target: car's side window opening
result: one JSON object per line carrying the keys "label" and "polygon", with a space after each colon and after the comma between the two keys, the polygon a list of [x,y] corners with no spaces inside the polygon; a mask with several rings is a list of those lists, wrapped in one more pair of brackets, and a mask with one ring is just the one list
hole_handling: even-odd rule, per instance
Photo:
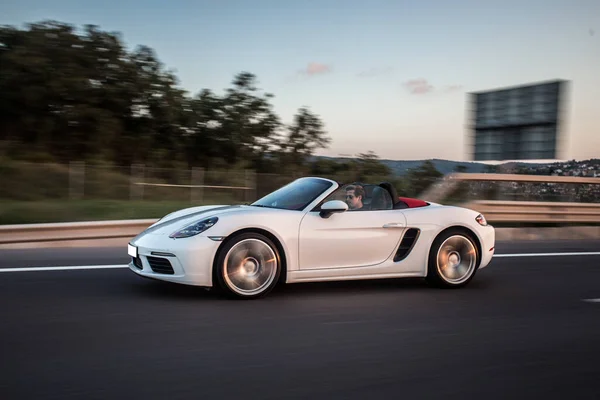
{"label": "car's side window opening", "polygon": [[339,200],[345,202],[348,206],[348,211],[362,211],[385,210],[389,210],[393,209],[393,203],[392,198],[387,190],[377,185],[373,185],[357,183],[349,183],[341,186],[324,201]]}

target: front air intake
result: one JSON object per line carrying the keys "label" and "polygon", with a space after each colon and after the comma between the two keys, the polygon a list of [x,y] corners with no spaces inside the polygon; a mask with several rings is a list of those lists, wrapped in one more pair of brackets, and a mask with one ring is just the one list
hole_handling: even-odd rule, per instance
{"label": "front air intake", "polygon": [[132,257],[132,261],[134,266],[141,270],[142,268],[143,270],[143,265],[141,260],[139,256],[137,257]]}
{"label": "front air intake", "polygon": [[421,230],[415,228],[411,228],[406,231],[394,257],[394,262],[400,261],[406,258],[414,246]]}
{"label": "front air intake", "polygon": [[169,274],[171,275],[175,273],[169,260],[165,258],[147,256],[148,262],[153,272],[163,274]]}

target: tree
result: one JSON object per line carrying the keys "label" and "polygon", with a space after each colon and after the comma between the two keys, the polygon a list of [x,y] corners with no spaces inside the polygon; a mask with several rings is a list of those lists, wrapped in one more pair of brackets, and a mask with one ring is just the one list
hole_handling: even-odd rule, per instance
{"label": "tree", "polygon": [[256,94],[258,90],[256,86],[257,80],[254,74],[247,72],[241,72],[235,76],[232,82],[233,88],[228,88],[220,104],[219,112],[221,125],[220,134],[221,149],[227,161],[234,164],[240,160],[247,160],[253,163],[262,157],[272,143],[280,126],[280,121],[269,101],[275,96],[267,92],[261,96]]}
{"label": "tree", "polygon": [[373,176],[371,177],[379,176],[381,177],[390,175],[391,171],[389,167],[381,162],[378,155],[374,151],[369,151],[366,153],[359,153],[356,162],[356,168],[359,173],[359,177],[356,179],[362,180],[368,177]]}
{"label": "tree", "polygon": [[239,72],[222,96],[206,88],[193,97],[181,88],[175,73],[165,67],[153,49],[142,44],[128,52],[118,33],[106,32],[93,25],[87,25],[79,32],[74,26],[54,21],[44,21],[29,25],[23,30],[12,27],[0,27],[0,93],[0,139],[13,157],[35,159],[42,158],[63,162],[74,160],[101,160],[119,164],[142,163],[166,167],[182,164],[208,166],[216,161],[225,166],[242,165],[259,169],[276,166],[280,155],[289,151],[299,163],[317,148],[328,144],[321,120],[305,108],[300,110],[292,125],[285,129],[271,103],[273,94],[259,92],[257,77],[249,72]]}
{"label": "tree", "polygon": [[444,175],[436,169],[435,166],[431,160],[425,160],[421,166],[408,171],[407,178],[412,194],[416,196],[422,193],[430,186],[438,180],[438,179]]}
{"label": "tree", "polygon": [[288,126],[287,136],[283,144],[285,150],[290,156],[290,162],[294,165],[303,165],[307,158],[313,155],[314,151],[319,148],[327,148],[331,140],[326,135],[323,123],[319,117],[311,112],[307,107],[301,107],[295,116],[292,124]]}

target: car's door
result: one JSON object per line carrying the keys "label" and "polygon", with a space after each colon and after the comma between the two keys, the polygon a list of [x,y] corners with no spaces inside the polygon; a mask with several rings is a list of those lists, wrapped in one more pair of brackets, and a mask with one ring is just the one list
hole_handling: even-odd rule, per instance
{"label": "car's door", "polygon": [[300,270],[362,267],[380,264],[395,252],[406,224],[406,219],[402,211],[389,209],[378,209],[374,210],[347,211],[333,214],[326,218],[321,217],[318,211],[309,212],[302,220],[299,229],[299,266]]}

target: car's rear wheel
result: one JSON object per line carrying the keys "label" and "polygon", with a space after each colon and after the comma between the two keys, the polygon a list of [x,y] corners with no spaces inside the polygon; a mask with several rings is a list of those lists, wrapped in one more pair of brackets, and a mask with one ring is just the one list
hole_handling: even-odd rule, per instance
{"label": "car's rear wheel", "polygon": [[220,288],[233,297],[249,299],[261,297],[270,292],[278,282],[281,271],[281,260],[279,252],[273,242],[263,235],[256,233],[244,233],[233,238],[225,243],[218,256],[216,267],[216,277]]}
{"label": "car's rear wheel", "polygon": [[437,286],[444,287],[462,287],[469,283],[473,278],[477,270],[479,259],[477,247],[472,237],[468,234],[460,230],[452,230],[442,234],[435,239],[430,252],[427,279],[431,283]]}

